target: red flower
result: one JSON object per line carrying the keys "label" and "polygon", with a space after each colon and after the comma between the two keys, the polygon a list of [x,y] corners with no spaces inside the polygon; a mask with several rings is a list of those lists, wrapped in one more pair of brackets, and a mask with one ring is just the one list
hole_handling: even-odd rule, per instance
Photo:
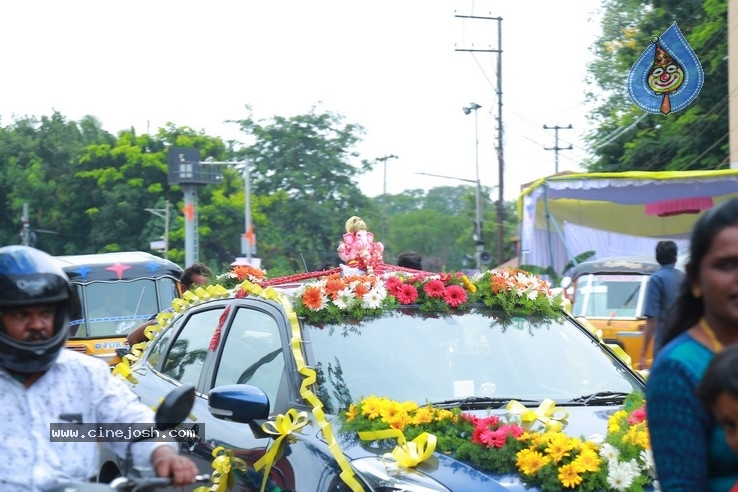
{"label": "red flower", "polygon": [[402,280],[396,276],[392,276],[387,279],[385,283],[385,287],[390,294],[397,296],[397,292],[399,292],[400,288],[403,284]]}
{"label": "red flower", "polygon": [[460,286],[455,285],[451,285],[446,288],[444,295],[444,299],[450,306],[455,308],[467,301],[467,295],[465,290]]}
{"label": "red flower", "polygon": [[627,419],[630,424],[633,425],[637,424],[646,420],[646,411],[645,407],[641,407],[630,414]]}
{"label": "red flower", "polygon": [[441,280],[432,280],[426,284],[423,289],[428,296],[432,298],[443,298],[446,288]]}
{"label": "red flower", "polygon": [[406,305],[411,304],[415,302],[418,296],[418,291],[414,286],[406,284],[402,284],[399,288],[395,293],[396,298],[401,304]]}
{"label": "red flower", "polygon": [[480,436],[480,443],[488,447],[492,446],[498,448],[503,447],[507,439],[508,433],[504,427],[497,430],[485,430]]}

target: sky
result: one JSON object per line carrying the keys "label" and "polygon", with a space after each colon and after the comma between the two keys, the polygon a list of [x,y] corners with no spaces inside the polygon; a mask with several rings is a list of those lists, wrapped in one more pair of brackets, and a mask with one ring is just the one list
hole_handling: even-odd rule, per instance
{"label": "sky", "polygon": [[[342,115],[346,123],[360,124],[365,131],[356,149],[361,158],[377,162],[373,170],[359,178],[360,189],[369,196],[442,186],[473,185],[478,170],[481,185],[492,188],[498,184],[498,135],[497,58],[501,55],[503,188],[506,201],[517,199],[521,185],[555,172],[554,131],[543,126],[573,126],[559,132],[559,150],[559,170],[578,170],[587,154],[582,136],[591,128],[586,116],[592,108],[585,104],[587,62],[591,60],[590,47],[600,31],[597,0],[220,0],[199,1],[187,0],[27,0],[0,3],[0,63],[4,73],[0,83],[0,123],[7,126],[15,116],[43,116],[58,111],[71,121],[94,115],[111,134],[133,127],[138,133],[153,132],[170,122],[229,140],[245,141],[246,137],[231,121],[248,117],[247,105],[258,120],[306,114],[313,108]],[[482,107],[466,116],[463,109],[474,102]],[[502,53],[464,50],[497,50],[500,25]],[[462,16],[503,19],[471,19]]]}

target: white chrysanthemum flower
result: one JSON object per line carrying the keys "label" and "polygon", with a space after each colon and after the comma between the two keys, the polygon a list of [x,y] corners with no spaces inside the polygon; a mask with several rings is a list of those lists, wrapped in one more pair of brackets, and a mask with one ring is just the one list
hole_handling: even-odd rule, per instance
{"label": "white chrysanthemum flower", "polygon": [[642,470],[641,466],[635,458],[633,458],[626,462],[622,462],[623,467],[626,468],[630,468],[634,477],[640,474]]}
{"label": "white chrysanthemum flower", "polygon": [[618,461],[620,453],[618,449],[608,443],[606,443],[601,446],[599,453],[602,458],[607,461]]}
{"label": "white chrysanthemum flower", "polygon": [[640,451],[640,457],[643,463],[644,468],[648,473],[651,478],[655,478],[655,465],[653,459],[653,452],[649,449]]}
{"label": "white chrysanthemum flower", "polygon": [[628,489],[632,484],[633,480],[638,473],[634,473],[631,465],[627,462],[620,462],[616,460],[608,461],[608,471],[607,482],[612,488],[618,491],[622,491]]}
{"label": "white chrysanthemum flower", "polygon": [[368,309],[376,309],[381,307],[383,301],[386,297],[386,289],[378,289],[374,288],[362,296],[362,307]]}
{"label": "white chrysanthemum flower", "polygon": [[357,301],[356,295],[350,288],[346,287],[338,292],[336,298],[331,302],[341,310],[349,310],[354,306]]}
{"label": "white chrysanthemum flower", "polygon": [[539,294],[537,290],[529,290],[528,289],[527,294],[528,299],[532,300],[536,300]]}

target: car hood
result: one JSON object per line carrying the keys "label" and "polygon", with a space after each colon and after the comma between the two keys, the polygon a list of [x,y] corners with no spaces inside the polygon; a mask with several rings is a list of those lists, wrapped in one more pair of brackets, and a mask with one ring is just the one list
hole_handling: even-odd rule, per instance
{"label": "car hood", "polygon": [[[427,475],[450,490],[468,490],[472,487],[484,486],[486,490],[513,490],[527,490],[516,475],[503,475],[476,469],[473,464],[458,461],[449,456],[436,451],[432,457],[415,466],[414,471]],[[561,407],[569,413],[564,430],[568,435],[601,442],[606,433],[608,418],[622,406],[577,406],[575,407]],[[393,450],[391,446],[378,447],[377,443],[362,442],[355,433],[341,433],[340,422],[334,422],[334,430],[345,455],[350,461],[365,458],[377,458]],[[487,417],[490,412],[486,410],[464,411],[479,417]],[[491,412],[497,415],[505,415],[505,410]]]}

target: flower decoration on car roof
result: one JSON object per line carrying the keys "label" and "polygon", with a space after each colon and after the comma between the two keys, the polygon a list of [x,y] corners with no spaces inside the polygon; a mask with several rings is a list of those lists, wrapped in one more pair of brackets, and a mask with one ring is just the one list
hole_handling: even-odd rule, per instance
{"label": "flower decoration on car roof", "polygon": [[485,271],[470,278],[460,272],[435,274],[424,272],[413,274],[405,272],[387,272],[380,275],[359,275],[345,276],[335,274],[301,284],[292,294],[293,306],[297,315],[316,325],[341,323],[379,317],[398,307],[416,305],[423,314],[448,314],[469,309],[476,303],[503,310],[510,316],[521,316],[536,315],[546,318],[560,316],[562,312],[562,296],[553,294],[548,283],[536,276],[517,269]]}

